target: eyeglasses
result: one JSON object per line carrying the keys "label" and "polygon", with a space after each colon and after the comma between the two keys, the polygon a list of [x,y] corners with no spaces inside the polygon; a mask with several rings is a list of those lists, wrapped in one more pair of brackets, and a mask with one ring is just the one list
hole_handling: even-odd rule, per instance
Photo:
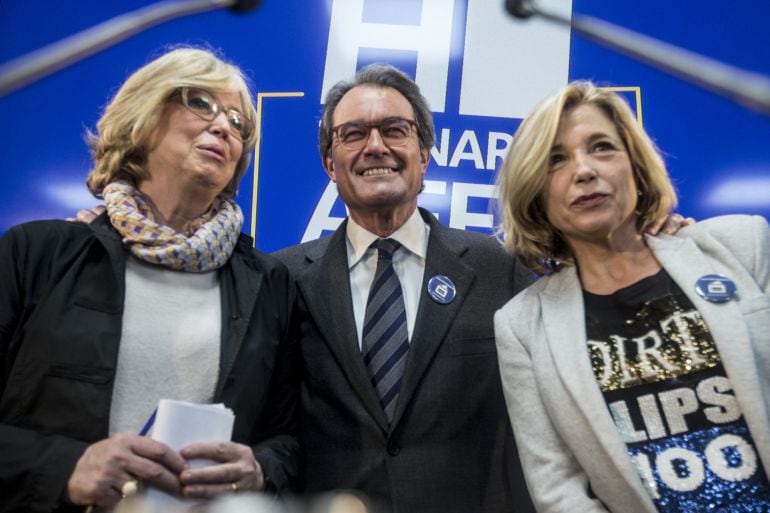
{"label": "eyeglasses", "polygon": [[370,135],[372,127],[377,129],[385,144],[389,146],[401,146],[405,145],[412,135],[412,129],[417,127],[416,121],[395,117],[390,117],[377,122],[367,123],[356,121],[341,124],[332,128],[332,134],[336,135],[337,139],[344,148],[353,151],[363,148],[366,144]]}
{"label": "eyeglasses", "polygon": [[232,133],[242,141],[249,139],[253,133],[254,129],[254,125],[243,113],[236,109],[231,108],[227,109],[215,99],[211,93],[201,89],[184,87],[180,89],[182,104],[196,115],[208,121],[212,121],[218,116],[220,112],[224,112]]}

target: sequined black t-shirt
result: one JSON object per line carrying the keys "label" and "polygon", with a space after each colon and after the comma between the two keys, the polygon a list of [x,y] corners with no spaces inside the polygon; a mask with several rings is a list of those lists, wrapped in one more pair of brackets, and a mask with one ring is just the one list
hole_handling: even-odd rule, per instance
{"label": "sequined black t-shirt", "polygon": [[628,448],[628,453],[654,503],[661,513],[710,512],[731,513],[770,512],[770,487],[750,433],[739,408],[709,329],[693,304],[665,271],[661,271],[611,295],[584,294],[589,352],[594,372],[617,428]]}

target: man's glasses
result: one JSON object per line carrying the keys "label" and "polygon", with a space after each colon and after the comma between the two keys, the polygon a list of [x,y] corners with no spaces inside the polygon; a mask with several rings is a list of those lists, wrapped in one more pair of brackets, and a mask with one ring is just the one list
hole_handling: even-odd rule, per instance
{"label": "man's glasses", "polygon": [[248,140],[254,132],[254,124],[241,112],[234,108],[227,109],[221,104],[217,102],[211,93],[201,89],[184,87],[180,89],[182,102],[191,112],[208,121],[212,121],[218,116],[220,112],[224,112],[232,133],[242,141]]}
{"label": "man's glasses", "polygon": [[385,144],[389,146],[401,146],[405,145],[411,136],[413,128],[417,127],[416,121],[395,117],[390,117],[377,122],[367,123],[355,121],[341,124],[332,128],[332,134],[336,135],[338,141],[344,148],[353,151],[363,148],[366,144],[372,128],[377,128],[378,131]]}

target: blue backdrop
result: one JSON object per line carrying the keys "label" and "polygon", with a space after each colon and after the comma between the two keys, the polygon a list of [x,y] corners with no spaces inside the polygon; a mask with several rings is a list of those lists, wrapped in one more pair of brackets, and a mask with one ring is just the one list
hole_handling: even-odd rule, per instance
{"label": "blue backdrop", "polygon": [[[258,247],[269,252],[331,230],[346,214],[320,165],[316,144],[322,94],[331,82],[351,76],[355,68],[373,61],[390,61],[417,79],[434,109],[438,137],[420,203],[439,215],[440,221],[457,227],[485,231],[493,224],[489,206],[495,170],[521,117],[537,98],[572,79],[585,78],[629,90],[625,94],[664,153],[681,198],[680,211],[701,219],[726,212],[758,213],[770,218],[770,119],[580,38],[543,21],[519,22],[505,16],[501,0],[264,0],[262,8],[239,16],[223,10],[201,14],[160,25],[0,99],[2,155],[0,159],[0,231],[27,219],[62,218],[98,203],[83,186],[91,161],[82,135],[95,124],[105,103],[130,73],[172,44],[209,45],[241,65],[252,76],[258,96],[262,133],[253,168],[243,181],[238,199],[248,218],[244,230],[255,235]],[[729,63],[770,76],[769,2],[761,0],[727,3],[708,0],[697,2],[578,0],[552,0],[554,8],[592,15]],[[0,63],[111,18],[153,2],[136,0],[111,2],[85,0],[78,2],[0,2]]]}

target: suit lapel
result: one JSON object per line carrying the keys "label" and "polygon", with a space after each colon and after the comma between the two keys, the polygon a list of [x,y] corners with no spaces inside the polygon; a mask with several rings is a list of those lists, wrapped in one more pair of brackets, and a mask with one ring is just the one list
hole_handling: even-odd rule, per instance
{"label": "suit lapel", "polygon": [[[764,409],[758,406],[764,404],[757,367],[757,363],[746,324],[739,305],[741,299],[747,299],[758,292],[756,283],[745,270],[729,263],[709,259],[696,245],[692,239],[660,236],[655,238],[648,237],[647,242],[663,266],[701,314],[712,335],[724,368],[729,378],[742,413],[756,439],[762,432],[764,440],[770,438]],[[721,274],[731,279],[737,286],[737,300],[720,303],[710,302],[700,297],[695,290],[696,281],[706,274]]]}
{"label": "suit lapel", "polygon": [[543,318],[549,320],[545,323],[546,339],[551,355],[564,386],[565,400],[569,400],[580,410],[584,417],[581,421],[576,418],[576,424],[581,424],[591,429],[607,457],[643,502],[649,499],[636,471],[633,467],[627,454],[627,447],[619,436],[613,436],[617,431],[604,398],[596,380],[590,361],[587,340],[582,292],[575,267],[569,266],[550,278],[540,295]]}
{"label": "suit lapel", "polygon": [[[423,217],[430,226],[430,234],[416,322],[411,339],[407,362],[396,409],[393,420],[393,426],[397,423],[418,387],[420,381],[429,367],[436,353],[446,337],[470,289],[475,277],[473,270],[462,262],[462,256],[468,249],[466,245],[449,248],[444,235],[446,229],[435,220],[431,214],[423,212]],[[437,275],[444,275],[450,278],[456,287],[456,297],[451,303],[444,305],[433,301],[427,292],[427,283],[430,278]]]}
{"label": "suit lapel", "polygon": [[346,221],[334,233],[325,247],[316,246],[313,251],[306,254],[308,264],[297,279],[309,311],[324,340],[364,406],[384,431],[388,430],[388,420],[379,403],[375,390],[370,381],[358,344],[357,333],[353,311],[346,246]]}
{"label": "suit lapel", "polygon": [[[566,392],[584,415],[587,423],[599,434],[616,430],[601,392],[596,382],[590,360],[586,335],[586,329],[582,291],[575,267],[569,266],[550,278],[545,288],[540,293],[543,318],[549,320],[544,324],[549,349],[558,371],[563,381]],[[605,437],[596,436],[601,439]]]}

